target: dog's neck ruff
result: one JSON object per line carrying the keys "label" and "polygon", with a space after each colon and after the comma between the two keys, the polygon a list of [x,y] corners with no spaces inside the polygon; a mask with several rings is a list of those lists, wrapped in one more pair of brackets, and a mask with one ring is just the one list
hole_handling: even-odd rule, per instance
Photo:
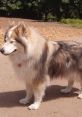
{"label": "dog's neck ruff", "polygon": [[18,42],[22,45],[23,45],[25,52],[27,49],[27,39],[26,38],[22,36],[21,38],[15,40]]}

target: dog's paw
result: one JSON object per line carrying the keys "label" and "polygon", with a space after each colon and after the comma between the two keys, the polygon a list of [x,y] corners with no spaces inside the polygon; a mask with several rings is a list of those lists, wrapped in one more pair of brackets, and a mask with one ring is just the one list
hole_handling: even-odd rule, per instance
{"label": "dog's paw", "polygon": [[28,109],[33,110],[35,110],[39,108],[40,104],[41,103],[35,103],[31,104],[29,107],[28,105]]}
{"label": "dog's paw", "polygon": [[63,93],[70,93],[72,89],[71,87],[66,87],[65,89],[61,89],[60,92]]}
{"label": "dog's paw", "polygon": [[25,104],[29,103],[29,101],[26,97],[24,98],[19,100],[20,105],[21,104]]}
{"label": "dog's paw", "polygon": [[77,96],[79,97],[77,98],[82,99],[82,93]]}

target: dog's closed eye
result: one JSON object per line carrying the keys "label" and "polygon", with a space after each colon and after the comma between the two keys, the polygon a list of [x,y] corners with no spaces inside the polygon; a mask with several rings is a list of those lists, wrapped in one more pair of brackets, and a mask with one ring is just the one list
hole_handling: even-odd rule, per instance
{"label": "dog's closed eye", "polygon": [[14,43],[14,40],[11,40],[10,42],[11,44]]}
{"label": "dog's closed eye", "polygon": [[13,43],[13,41],[10,41],[10,43]]}

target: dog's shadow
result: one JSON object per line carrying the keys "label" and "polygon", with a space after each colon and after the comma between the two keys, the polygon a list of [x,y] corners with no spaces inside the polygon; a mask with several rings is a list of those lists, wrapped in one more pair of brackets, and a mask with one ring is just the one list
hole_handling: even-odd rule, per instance
{"label": "dog's shadow", "polygon": [[[4,92],[1,92],[0,95],[0,107],[10,107],[21,106],[23,105],[20,105],[18,101],[19,101],[19,99],[24,97],[25,95],[25,91],[24,90],[20,90],[20,91]],[[47,101],[57,99],[63,97],[73,97],[77,96],[77,93],[74,92],[78,90],[79,89],[73,88],[73,91],[71,93],[67,94],[62,94],[60,93],[60,89],[65,88],[63,86],[53,85],[49,87],[48,87],[46,91],[46,94],[43,101]]]}

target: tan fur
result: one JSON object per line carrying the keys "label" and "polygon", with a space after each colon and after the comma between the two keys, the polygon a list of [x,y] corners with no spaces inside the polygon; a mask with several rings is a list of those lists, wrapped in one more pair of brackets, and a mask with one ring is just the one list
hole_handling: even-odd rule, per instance
{"label": "tan fur", "polygon": [[[15,39],[20,42],[18,43],[22,43],[22,42],[20,37],[24,37],[22,36],[24,35],[26,39],[25,40],[25,44],[27,41],[27,45],[25,49],[26,50],[28,49],[28,53],[27,51],[24,52],[23,46],[20,46],[20,44],[18,44],[19,48],[17,52],[10,55],[10,59],[14,68],[14,69],[16,73],[18,78],[23,79],[26,83],[26,87],[30,86],[28,87],[30,88],[26,88],[26,95],[28,95],[27,92],[29,92],[30,89],[30,93],[34,94],[35,99],[35,103],[36,101],[40,104],[41,101],[44,94],[45,87],[47,86],[48,79],[45,75],[45,78],[39,78],[41,79],[36,78],[39,77],[40,77],[41,74],[37,74],[37,69],[33,69],[35,68],[33,67],[38,65],[38,62],[42,54],[45,47],[46,42],[47,43],[45,39],[39,34],[37,30],[32,27],[27,27],[26,30],[22,29],[24,30],[20,29],[25,27],[19,27],[21,26],[16,27],[13,31],[11,27],[10,31],[12,31],[11,37],[9,37]],[[37,107],[33,107],[35,108],[29,106],[30,109],[34,109]],[[26,97],[25,100],[26,98],[26,103],[28,102]],[[36,77],[36,75],[38,76]],[[44,77],[43,75],[42,77]],[[39,96],[40,94],[40,98]],[[29,99],[29,97],[27,98]]]}
{"label": "tan fur", "polygon": [[[81,99],[82,97],[82,83],[81,74],[82,66],[81,61],[82,61],[81,57],[82,53],[82,45],[79,46],[79,44],[75,42],[62,42],[48,41],[33,27],[23,25],[25,24],[20,23],[10,27],[5,34],[5,38],[6,42],[10,43],[10,45],[12,45],[11,40],[13,40],[16,42],[17,50],[16,52],[13,51],[9,56],[16,74],[19,78],[24,80],[26,85],[26,97],[18,102],[25,104],[29,102],[29,101],[33,94],[34,96],[34,103],[29,106],[29,109],[38,109],[39,107],[45,92],[45,90],[47,86],[50,79],[60,77],[67,77],[65,78],[70,79],[68,82],[68,86],[67,88],[62,90],[61,92],[66,93],[70,92],[72,88],[73,82],[75,79],[80,80],[81,84],[81,92],[79,96]],[[4,55],[5,53],[5,48],[3,45],[2,52]],[[8,50],[8,54],[9,54],[9,50]],[[7,50],[8,49],[7,47],[6,45]],[[76,77],[77,75],[77,79]]]}

